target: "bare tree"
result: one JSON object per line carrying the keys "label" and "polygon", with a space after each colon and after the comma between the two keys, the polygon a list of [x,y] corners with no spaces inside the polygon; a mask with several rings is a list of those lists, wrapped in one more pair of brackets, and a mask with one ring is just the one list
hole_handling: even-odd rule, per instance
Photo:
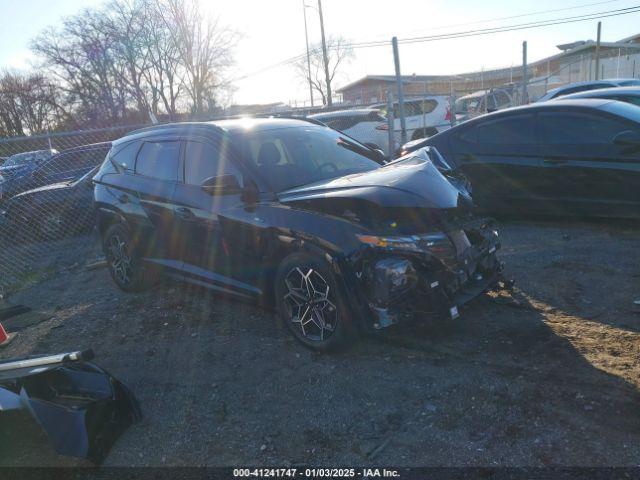
{"label": "bare tree", "polygon": [[65,101],[68,107],[74,110],[82,120],[95,124],[113,123],[126,117],[128,90],[124,80],[124,66],[119,62],[114,61],[113,48],[115,40],[110,36],[107,21],[100,11],[86,10],[79,15],[66,19],[59,29],[49,29],[35,39],[32,44],[32,49],[43,61],[43,70],[58,81],[66,96]]}
{"label": "bare tree", "polygon": [[43,76],[35,73],[27,74],[12,72],[5,72],[0,77],[0,130],[6,135],[22,135],[42,132],[52,127],[53,121],[63,113],[58,105],[57,88]]}
{"label": "bare tree", "polygon": [[32,49],[41,62],[40,70],[58,83],[63,94],[62,102],[66,110],[73,113],[78,122],[84,125],[100,125],[145,120],[151,111],[155,114],[166,113],[173,117],[186,108],[193,114],[201,114],[211,110],[229,87],[225,79],[225,70],[233,64],[232,52],[238,38],[237,34],[202,12],[198,0],[111,0],[102,7],[86,9],[74,16],[66,19],[57,27],[46,30],[32,42]]}
{"label": "bare tree", "polygon": [[221,25],[219,21],[201,10],[200,3],[196,0],[158,0],[160,6],[159,11],[163,12],[163,18],[172,33],[181,66],[184,70],[183,77],[184,85],[190,97],[192,113],[201,114],[211,109],[215,103],[218,90],[223,90],[228,83],[224,80],[224,71],[233,64],[233,50],[238,40],[238,34],[229,28]]}
{"label": "bare tree", "polygon": [[[299,76],[308,84],[310,82],[314,91],[320,94],[323,105],[327,105],[327,83],[324,68],[324,61],[322,47],[320,43],[309,47],[310,72],[309,72],[306,55],[292,65]],[[329,37],[327,40],[327,60],[329,72],[329,80],[330,86],[333,85],[333,81],[339,73],[342,67],[352,61],[355,56],[353,49],[343,37]]]}

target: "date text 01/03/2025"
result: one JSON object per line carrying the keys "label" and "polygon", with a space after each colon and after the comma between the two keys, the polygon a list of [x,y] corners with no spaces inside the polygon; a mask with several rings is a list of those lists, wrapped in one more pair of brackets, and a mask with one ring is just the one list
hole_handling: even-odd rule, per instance
{"label": "date text 01/03/2025", "polygon": [[250,477],[273,478],[356,478],[397,478],[400,476],[397,470],[388,469],[370,468],[357,469],[351,468],[252,468],[233,469],[233,476],[236,478]]}

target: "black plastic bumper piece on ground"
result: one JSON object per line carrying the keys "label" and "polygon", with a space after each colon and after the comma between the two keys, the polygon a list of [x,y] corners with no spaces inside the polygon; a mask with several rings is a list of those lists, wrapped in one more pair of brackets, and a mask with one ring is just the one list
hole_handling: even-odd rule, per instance
{"label": "black plastic bumper piece on ground", "polygon": [[[15,359],[0,362],[0,428],[4,418],[8,418],[17,412],[28,412],[30,417],[41,427],[59,454],[89,459],[97,465],[102,462],[112,445],[125,429],[142,418],[141,412],[137,401],[127,387],[96,365],[85,361],[86,352],[73,352],[52,356]],[[20,431],[14,431],[12,435],[20,435]]]}

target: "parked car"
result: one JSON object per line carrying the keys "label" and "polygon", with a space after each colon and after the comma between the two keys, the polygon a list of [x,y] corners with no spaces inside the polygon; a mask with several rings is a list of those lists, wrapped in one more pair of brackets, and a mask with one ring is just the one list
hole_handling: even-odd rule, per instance
{"label": "parked car", "polygon": [[90,231],[95,225],[93,202],[93,189],[92,178],[98,170],[97,166],[78,178],[26,191],[12,197],[5,202],[0,210],[1,218],[0,230],[5,238],[18,239],[22,241],[44,241],[61,239]]}
{"label": "parked car", "polygon": [[[407,138],[412,140],[429,137],[447,129],[451,127],[451,110],[448,96],[440,95],[429,95],[418,98],[409,98],[404,100],[404,109],[407,134]],[[394,122],[394,131],[400,136],[401,128],[400,114],[398,102],[395,102],[393,114]],[[387,104],[378,104],[370,106],[382,111],[386,116],[387,112]]]}
{"label": "parked car", "polygon": [[640,108],[623,102],[596,99],[560,100],[537,103],[493,113],[474,119],[424,141],[403,148],[404,154],[428,145],[435,146],[452,165],[469,179],[473,188],[474,202],[485,211],[496,212],[512,211],[616,217],[640,217]]}
{"label": "parked car", "polygon": [[543,96],[536,101],[540,102],[553,99],[575,93],[605,88],[636,86],[640,86],[640,79],[629,78],[631,79],[615,79],[596,81],[576,82],[550,90]]}
{"label": "parked car", "polygon": [[[319,121],[336,130],[344,133],[364,144],[381,149],[385,152],[389,151],[388,121],[381,111],[376,109],[354,109],[352,110],[343,110],[309,115],[309,118]],[[399,135],[395,142],[396,147],[399,143]]]}
{"label": "parked car", "polygon": [[483,114],[488,113],[513,106],[513,101],[512,97],[508,91],[504,89],[490,89],[483,90],[466,95],[459,98],[454,102],[455,122],[462,122]]}
{"label": "parked car", "polygon": [[30,179],[30,175],[37,167],[57,153],[53,148],[49,150],[43,150],[24,152],[10,156],[0,168],[0,200],[6,199],[18,193],[24,184]]}
{"label": "parked car", "polygon": [[257,299],[275,308],[295,338],[308,347],[325,352],[348,344],[358,329],[381,329],[419,312],[445,313],[456,318],[458,307],[496,284],[501,266],[495,255],[500,243],[492,222],[471,215],[472,202],[465,190],[454,187],[422,151],[385,165],[379,153],[328,127],[303,119],[259,118],[153,126],[118,139],[94,179],[97,222],[113,281],[126,292],[149,288],[159,271],[236,297]]}
{"label": "parked car", "polygon": [[599,89],[586,91],[572,94],[562,97],[564,99],[572,99],[595,98],[614,100],[626,102],[640,107],[640,86],[633,86],[631,87],[619,87]]}
{"label": "parked car", "polygon": [[31,173],[31,177],[28,183],[30,188],[36,188],[42,186],[78,179],[91,170],[102,163],[111,147],[111,142],[98,143],[80,146],[64,150],[43,163]]}

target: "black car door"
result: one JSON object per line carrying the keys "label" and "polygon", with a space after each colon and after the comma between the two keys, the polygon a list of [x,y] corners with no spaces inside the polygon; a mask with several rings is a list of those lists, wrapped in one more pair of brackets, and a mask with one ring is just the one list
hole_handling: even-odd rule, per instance
{"label": "black car door", "polygon": [[130,219],[137,237],[134,241],[145,248],[145,256],[152,262],[171,268],[179,269],[181,265],[178,247],[179,232],[174,221],[172,199],[179,173],[181,144],[180,140],[162,139],[150,139],[143,142],[138,152],[135,164],[135,173],[133,185],[135,189],[135,198],[131,198],[131,194],[125,191],[120,194],[119,199],[125,206],[132,205]]}
{"label": "black car door", "polygon": [[184,141],[183,170],[182,181],[178,183],[175,190],[173,215],[181,241],[180,256],[184,263],[183,268],[184,274],[198,281],[206,282],[209,286],[251,296],[260,293],[255,286],[255,272],[251,270],[254,264],[245,258],[246,239],[241,235],[243,222],[234,217],[251,214],[245,211],[240,188],[222,188],[218,191],[202,189],[205,181],[215,177],[232,176],[241,188],[244,177],[222,144],[222,138],[218,141],[209,139],[190,139]]}
{"label": "black car door", "polygon": [[639,198],[638,191],[638,182],[640,178],[640,153],[637,148],[630,148],[613,142],[617,135],[626,131],[640,132],[637,124],[608,113],[592,109],[588,111],[558,111],[540,112],[539,117],[539,130],[544,167],[542,172],[546,196],[553,201],[553,205],[558,213],[574,213],[602,215],[624,213],[624,209],[637,211]]}
{"label": "black car door", "polygon": [[539,194],[540,186],[536,173],[539,169],[541,161],[535,135],[535,113],[518,113],[510,115],[490,116],[471,122],[452,131],[449,144],[456,166],[471,182],[474,200],[478,206],[491,210],[500,210],[527,207],[532,199]]}

